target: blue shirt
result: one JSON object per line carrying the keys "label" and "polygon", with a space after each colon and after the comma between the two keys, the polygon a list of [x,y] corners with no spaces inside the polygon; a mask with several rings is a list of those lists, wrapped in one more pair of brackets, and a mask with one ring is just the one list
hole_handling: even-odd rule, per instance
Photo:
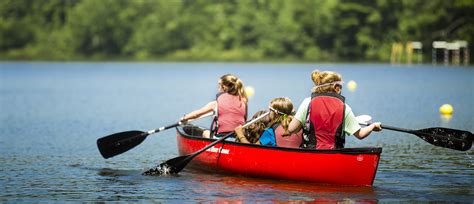
{"label": "blue shirt", "polygon": [[268,128],[266,129],[265,129],[261,136],[259,140],[261,145],[276,146],[276,141],[274,132],[273,128]]}

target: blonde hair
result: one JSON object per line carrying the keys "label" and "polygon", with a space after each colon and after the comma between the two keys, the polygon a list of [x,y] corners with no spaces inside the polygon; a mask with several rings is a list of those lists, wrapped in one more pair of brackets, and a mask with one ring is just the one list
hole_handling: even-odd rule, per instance
{"label": "blonde hair", "polygon": [[336,89],[335,89],[337,85],[320,86],[318,85],[329,84],[335,82],[341,82],[342,78],[340,74],[335,72],[329,71],[324,71],[314,70],[311,75],[311,78],[314,83],[315,86],[312,91],[314,93],[323,93],[336,92]]}
{"label": "blonde hair", "polygon": [[288,130],[289,123],[290,123],[293,118],[293,111],[294,111],[292,102],[289,98],[285,97],[278,97],[280,98],[275,98],[270,101],[270,107],[274,109],[279,113],[275,114],[270,114],[270,116],[272,123],[267,127],[269,127],[276,123],[280,123],[283,127],[285,131]]}
{"label": "blonde hair", "polygon": [[243,82],[236,76],[231,74],[227,74],[220,77],[219,82],[220,86],[223,88],[224,92],[228,93],[232,95],[239,96],[241,99],[244,98],[246,102],[247,100],[248,99],[245,91]]}

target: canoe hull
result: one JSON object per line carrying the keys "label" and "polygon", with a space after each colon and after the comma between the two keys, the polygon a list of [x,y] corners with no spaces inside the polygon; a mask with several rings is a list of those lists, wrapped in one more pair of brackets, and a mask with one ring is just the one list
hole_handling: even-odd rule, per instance
{"label": "canoe hull", "polygon": [[[246,176],[309,182],[340,185],[372,186],[376,173],[382,148],[350,148],[338,150],[312,150],[288,148],[279,148],[258,145],[235,143],[236,142],[225,141],[225,142],[217,144],[193,159],[190,164],[192,168],[214,172],[222,172]],[[188,155],[201,149],[215,140],[190,135],[183,128],[177,128],[177,142],[180,155]]]}

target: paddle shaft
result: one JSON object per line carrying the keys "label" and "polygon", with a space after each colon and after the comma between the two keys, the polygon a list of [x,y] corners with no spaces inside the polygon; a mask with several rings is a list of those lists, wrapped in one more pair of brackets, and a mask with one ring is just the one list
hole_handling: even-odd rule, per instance
{"label": "paddle shaft", "polygon": [[[151,130],[146,132],[148,135],[163,131],[164,130],[165,130],[179,126],[184,124],[184,122],[180,121],[176,123],[171,125],[165,126],[155,129]],[[195,120],[204,118],[215,115],[213,111],[199,117],[195,119],[191,119],[186,122],[189,122],[193,121]]]}
{"label": "paddle shaft", "polygon": [[[380,125],[382,129],[386,129],[394,131],[403,132],[418,135],[420,134],[429,136],[432,134],[429,134],[416,130],[409,129],[396,127],[382,124]],[[360,125],[367,125],[367,126],[371,124],[372,123],[360,123]]]}
{"label": "paddle shaft", "polygon": [[[382,129],[386,129],[395,131],[409,133],[414,134],[418,133],[418,131],[409,129],[401,128],[387,125],[383,124],[380,125]],[[363,122],[359,122],[360,125],[368,126],[372,124],[371,122],[365,121]]]}
{"label": "paddle shaft", "polygon": [[419,130],[414,130],[402,128],[386,125],[381,125],[382,130],[383,129],[386,129],[394,131],[403,132],[412,134],[416,135],[420,137],[423,135],[424,136],[429,136],[444,137],[444,135],[435,134],[431,133],[426,133]]}
{"label": "paddle shaft", "polygon": [[151,130],[146,132],[147,134],[148,135],[163,131],[164,130],[165,130],[176,127],[182,125],[182,122],[178,122],[176,123],[171,125],[165,126],[155,129]]}
{"label": "paddle shaft", "polygon": [[409,129],[395,127],[387,125],[382,125],[381,123],[381,128],[384,129],[385,129],[401,132],[409,133],[414,134],[419,133],[418,131]]}

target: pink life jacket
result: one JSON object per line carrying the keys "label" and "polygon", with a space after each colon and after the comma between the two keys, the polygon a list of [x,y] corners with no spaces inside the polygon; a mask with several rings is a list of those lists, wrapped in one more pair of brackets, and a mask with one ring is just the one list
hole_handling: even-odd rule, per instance
{"label": "pink life jacket", "polygon": [[217,106],[217,114],[211,127],[212,132],[216,134],[230,132],[234,131],[234,128],[240,125],[244,125],[246,120],[247,114],[247,106],[245,102],[241,100],[239,96],[235,96],[224,92],[220,93],[216,96]]}
{"label": "pink life jacket", "polygon": [[339,94],[333,93],[329,93],[317,94],[313,93],[308,112],[309,117],[310,128],[309,132],[310,146],[314,147],[317,149],[328,149],[343,148],[345,143],[345,138],[343,130],[344,125],[345,105],[345,98]]}
{"label": "pink life jacket", "polygon": [[302,142],[302,135],[303,131],[301,128],[299,132],[291,134],[292,135],[286,136],[282,136],[284,132],[284,129],[282,125],[278,124],[278,125],[274,130],[276,142],[276,144],[279,148],[280,147],[299,148],[301,146]]}

